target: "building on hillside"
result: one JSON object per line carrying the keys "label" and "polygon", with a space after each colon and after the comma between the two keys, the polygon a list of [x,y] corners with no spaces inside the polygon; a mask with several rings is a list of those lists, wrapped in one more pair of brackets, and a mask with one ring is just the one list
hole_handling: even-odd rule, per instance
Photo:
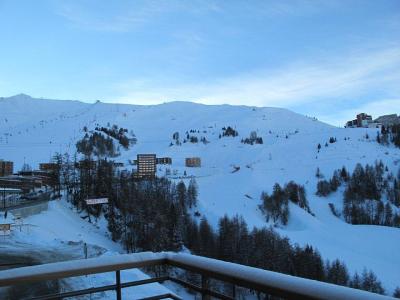
{"label": "building on hillside", "polygon": [[138,154],[137,157],[137,176],[140,178],[151,178],[155,177],[156,173],[156,154]]}
{"label": "building on hillside", "polygon": [[59,170],[59,165],[55,163],[40,163],[39,165],[39,169],[40,171],[51,172],[58,172]]}
{"label": "building on hillside", "polygon": [[33,176],[21,176],[13,175],[11,176],[1,177],[0,180],[0,189],[6,188],[13,189],[18,189],[22,190],[23,193],[28,193],[32,191],[36,188],[41,188],[43,183],[41,179]]}
{"label": "building on hillside", "polygon": [[168,157],[162,157],[160,158],[156,158],[156,164],[171,165],[172,163],[172,158]]}
{"label": "building on hillside", "polygon": [[356,120],[351,120],[346,122],[345,128],[354,128],[358,127],[357,124],[357,120],[355,119]]}
{"label": "building on hillside", "polygon": [[79,169],[94,170],[96,169],[96,161],[94,160],[83,159],[78,162],[75,163],[75,167]]}
{"label": "building on hillside", "polygon": [[357,127],[369,127],[368,124],[373,122],[372,120],[372,116],[369,115],[365,113],[361,113],[356,116],[357,122]]}
{"label": "building on hillside", "polygon": [[52,171],[32,170],[30,171],[22,171],[18,172],[18,175],[25,178],[30,178],[36,182],[35,187],[48,186],[53,187],[57,185],[59,179],[57,173]]}
{"label": "building on hillside", "polygon": [[199,157],[190,157],[185,159],[185,163],[186,167],[201,167],[201,158]]}
{"label": "building on hillside", "polygon": [[345,126],[347,128],[377,128],[381,125],[378,123],[373,121],[371,116],[365,113],[361,113],[356,116],[356,119],[348,121]]}
{"label": "building on hillside", "polygon": [[374,122],[381,124],[386,127],[400,124],[400,116],[397,116],[397,114],[391,114],[389,115],[385,115],[381,116],[374,120]]}
{"label": "building on hillside", "polygon": [[13,163],[12,161],[8,161],[0,160],[0,177],[12,175],[13,173]]}

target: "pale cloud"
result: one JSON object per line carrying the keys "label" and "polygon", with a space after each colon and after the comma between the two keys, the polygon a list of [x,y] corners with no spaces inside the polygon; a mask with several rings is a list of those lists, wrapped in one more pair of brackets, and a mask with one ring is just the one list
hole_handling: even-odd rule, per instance
{"label": "pale cloud", "polygon": [[107,32],[128,32],[140,29],[145,25],[156,22],[161,17],[168,14],[177,12],[186,13],[219,12],[221,9],[216,1],[202,1],[196,0],[190,1],[168,0],[143,0],[123,2],[117,2],[107,1],[103,2],[88,0],[77,2],[66,1],[60,3],[56,1],[55,12],[62,17],[75,26],[82,29]]}
{"label": "pale cloud", "polygon": [[[311,0],[293,0],[289,1],[264,1],[260,3],[261,7],[257,7],[257,11],[262,14],[268,16],[274,17],[291,16],[299,16],[312,15],[328,9],[332,9],[338,6],[339,2],[335,1]],[[250,1],[248,5],[253,5]]]}
{"label": "pale cloud", "polygon": [[116,100],[120,102],[133,102],[137,101],[152,103],[175,100],[183,100],[194,101],[209,104],[244,104],[262,106],[281,106],[286,107],[319,101],[338,101],[334,98],[350,97],[356,95],[363,95],[375,87],[393,93],[400,92],[400,72],[398,72],[400,65],[400,46],[394,46],[383,50],[364,53],[356,52],[349,56],[327,62],[321,61],[295,63],[277,70],[264,70],[238,75],[234,77],[217,79],[212,82],[179,85],[166,78],[132,80],[126,81],[115,86],[118,93],[123,95]]}
{"label": "pale cloud", "polygon": [[209,93],[201,97],[202,101],[213,103],[232,102],[236,104],[248,102],[252,105],[259,105],[288,106],[319,101],[323,98],[331,98],[363,92],[370,89],[374,86],[387,86],[398,89],[397,85],[400,81],[400,74],[398,70],[400,66],[400,46],[389,49],[367,54],[363,56],[355,56],[329,62],[300,63],[289,66],[278,71],[262,71],[255,74],[246,75],[222,80],[211,88]]}
{"label": "pale cloud", "polygon": [[68,2],[64,2],[56,6],[56,13],[64,18],[76,27],[90,30],[110,32],[127,32],[139,28],[152,20],[161,14],[173,9],[173,5],[168,5],[167,1],[159,1],[149,0],[147,1],[140,1],[122,4],[109,2],[102,3],[98,1]]}
{"label": "pale cloud", "polygon": [[324,1],[308,0],[275,1],[243,2],[224,2],[213,0],[204,1],[200,0],[182,1],[178,0],[141,0],[122,3],[120,2],[84,0],[79,2],[71,1],[55,2],[55,12],[59,15],[78,28],[89,30],[109,32],[127,32],[135,30],[147,24],[155,22],[161,16],[176,12],[186,14],[191,14],[196,15],[206,13],[211,13],[220,14],[225,13],[229,15],[232,9],[241,11],[247,15],[256,15],[264,17],[279,18],[283,16],[301,16],[314,14],[323,10],[331,9],[336,2],[334,1],[328,4]]}

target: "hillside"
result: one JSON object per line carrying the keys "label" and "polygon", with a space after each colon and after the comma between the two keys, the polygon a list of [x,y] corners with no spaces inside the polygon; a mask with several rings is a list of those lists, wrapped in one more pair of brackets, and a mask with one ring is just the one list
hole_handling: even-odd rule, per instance
{"label": "hillside", "polygon": [[[311,210],[316,216],[311,215],[291,204],[291,214],[288,225],[277,228],[281,234],[302,245],[307,243],[316,247],[321,253],[323,258],[332,260],[338,258],[345,261],[350,270],[361,272],[365,267],[374,271],[390,294],[400,283],[400,254],[398,250],[400,243],[400,229],[382,226],[362,225],[351,225],[332,215],[328,205],[329,201],[340,207],[341,197],[339,191],[325,199],[315,196],[317,179],[315,175],[317,167],[327,177],[331,177],[333,171],[343,166],[352,171],[357,163],[366,164],[381,160],[396,175],[400,165],[400,152],[398,148],[382,146],[375,142],[376,129],[346,129],[334,127],[284,109],[224,105],[212,106],[183,102],[174,102],[152,106],[129,105],[97,103],[89,104],[76,101],[62,101],[34,99],[26,95],[19,95],[0,99],[0,158],[15,162],[15,170],[19,170],[25,161],[36,168],[40,162],[47,162],[57,152],[74,154],[76,141],[84,137],[83,127],[94,130],[96,126],[116,125],[133,131],[138,141],[128,150],[121,149],[121,156],[116,160],[124,163],[126,168],[132,169],[127,160],[134,160],[137,153],[155,153],[161,157],[172,157],[172,170],[176,170],[177,178],[185,173],[195,176],[199,187],[199,211],[216,227],[219,217],[226,215],[242,214],[249,226],[269,226],[258,207],[262,190],[271,193],[274,183],[284,184],[291,180],[305,186]],[[248,138],[253,130],[263,139],[263,144],[250,145],[241,143],[241,139]],[[185,157],[201,156],[202,168],[185,168]],[[231,126],[239,132],[237,137],[220,137],[223,127]],[[198,137],[199,143],[183,142],[187,132]],[[179,132],[181,145],[172,145],[174,132]],[[165,167],[161,167],[158,175],[165,175]],[[329,144],[329,137],[335,137],[337,142]],[[199,142],[203,136],[209,143]],[[318,154],[317,148],[318,144],[323,146]]]}

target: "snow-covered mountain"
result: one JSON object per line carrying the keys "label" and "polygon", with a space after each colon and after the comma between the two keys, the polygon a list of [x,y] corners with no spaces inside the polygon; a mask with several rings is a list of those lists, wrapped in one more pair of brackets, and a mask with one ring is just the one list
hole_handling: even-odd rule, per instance
{"label": "snow-covered mountain", "polygon": [[[285,109],[222,105],[213,106],[183,102],[173,102],[151,106],[96,103],[90,104],[74,101],[35,99],[24,94],[0,99],[0,158],[13,161],[17,170],[26,162],[36,168],[40,162],[47,162],[55,153],[74,152],[76,141],[84,136],[83,127],[87,127],[89,131],[98,126],[116,125],[134,131],[138,142],[128,150],[121,150],[122,154],[117,160],[124,163],[126,168],[131,169],[128,160],[135,159],[137,153],[155,153],[159,156],[172,158],[171,170],[176,170],[178,176],[184,173],[195,176],[199,187],[199,210],[212,224],[217,225],[218,218],[226,214],[231,215],[242,214],[249,226],[269,226],[259,208],[261,191],[271,192],[274,183],[284,184],[291,180],[305,186],[310,207],[315,217],[294,205],[290,206],[291,214],[288,225],[277,229],[281,234],[302,245],[307,243],[317,247],[325,260],[339,258],[345,262],[351,271],[362,272],[364,267],[373,270],[382,281],[389,293],[400,284],[400,230],[396,228],[367,225],[351,225],[334,216],[329,209],[328,202],[340,207],[342,199],[341,193],[336,193],[324,199],[315,195],[317,179],[315,175],[317,167],[329,178],[333,171],[344,166],[351,171],[357,163],[368,164],[380,159],[395,175],[400,167],[400,152],[398,148],[382,146],[375,141],[376,129],[347,129],[334,127]],[[199,144],[188,142],[171,146],[172,134],[179,132],[181,143],[186,137],[186,132],[199,138]],[[251,145],[241,143],[241,139],[248,137],[253,130],[263,139],[263,144]],[[185,168],[185,157],[201,156],[202,168]],[[223,127],[234,127],[240,134],[236,137],[220,137]],[[334,136],[337,141],[331,144],[327,141]],[[159,172],[162,176],[166,170],[163,166]],[[322,144],[321,151],[317,151],[317,144]],[[200,142],[203,136],[209,143]]]}

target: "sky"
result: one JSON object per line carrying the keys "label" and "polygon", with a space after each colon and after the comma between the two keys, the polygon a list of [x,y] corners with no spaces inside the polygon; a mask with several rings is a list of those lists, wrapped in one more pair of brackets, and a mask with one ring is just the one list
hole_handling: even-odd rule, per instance
{"label": "sky", "polygon": [[228,1],[206,0],[132,1],[74,0],[0,0],[0,96],[5,97],[21,93],[43,98],[80,100],[87,102],[101,101],[116,103],[153,104],[175,101],[190,101],[208,104],[223,104],[283,107],[340,126],[360,112],[370,113],[374,117],[389,113],[400,113],[400,0],[394,0],[275,0]]}

